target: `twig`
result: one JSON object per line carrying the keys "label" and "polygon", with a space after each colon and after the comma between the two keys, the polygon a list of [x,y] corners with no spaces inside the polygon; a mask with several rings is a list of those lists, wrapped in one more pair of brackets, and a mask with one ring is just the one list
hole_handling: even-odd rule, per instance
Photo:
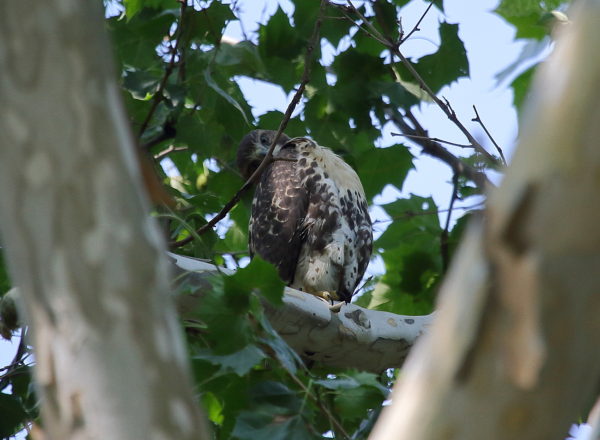
{"label": "twig", "polygon": [[454,173],[462,174],[468,179],[474,182],[480,189],[484,190],[488,187],[493,185],[484,173],[477,170],[461,161],[458,157],[455,156],[437,142],[429,140],[429,136],[410,111],[406,112],[407,117],[413,123],[414,128],[409,125],[403,118],[398,116],[395,112],[389,111],[387,113],[390,120],[396,124],[401,131],[407,134],[419,136],[419,138],[415,138],[416,143],[420,145],[424,153],[437,158],[449,165],[452,169]]}
{"label": "twig", "polygon": [[450,141],[443,140],[438,138],[423,136],[414,135],[402,133],[391,133],[391,136],[402,136],[407,137],[413,139],[425,140],[442,143],[463,148],[469,148],[472,146],[471,145],[455,143]]}
{"label": "twig", "polygon": [[359,10],[354,7],[351,0],[346,0],[352,10],[360,19],[367,29],[359,24],[359,28],[381,43],[394,55],[398,57],[418,83],[421,88],[427,93],[446,115],[459,129],[465,136],[471,144],[473,148],[485,157],[490,163],[495,164],[498,162],[496,158],[488,152],[484,148],[470,133],[457,117],[456,114],[447,101],[444,103],[432,90],[422,78],[409,61],[399,50],[399,44],[384,36],[369,22]]}
{"label": "twig", "polygon": [[183,21],[185,10],[187,6],[187,1],[181,1],[180,14],[180,19],[179,24],[171,40],[176,39],[175,47],[172,47],[171,57],[165,71],[158,88],[153,97],[152,103],[149,111],[141,125],[139,132],[138,137],[141,138],[160,102],[164,99],[163,92],[168,79],[174,70],[179,49],[183,27]]}
{"label": "twig", "polygon": [[483,129],[490,140],[491,140],[499,154],[504,165],[505,165],[506,167],[507,163],[502,150],[496,142],[484,124],[479,115],[475,105],[473,105],[473,107],[476,117],[471,119],[473,120],[471,121],[479,123]]}
{"label": "twig", "polygon": [[8,384],[8,379],[13,376],[17,374],[20,367],[25,365],[24,361],[28,355],[27,351],[28,349],[26,342],[26,327],[22,327],[19,344],[16,352],[11,363],[7,366],[1,369],[0,370],[6,372],[0,376],[0,390],[4,389]]}
{"label": "twig", "polygon": [[451,218],[454,204],[458,196],[458,174],[455,173],[453,176],[453,187],[452,194],[447,214],[445,226],[441,234],[440,238],[440,247],[442,260],[442,264],[443,272],[447,272],[446,271],[449,265],[449,246],[448,241],[450,220]]}
{"label": "twig", "polygon": [[189,150],[187,146],[177,147],[173,146],[175,145],[170,145],[169,147],[153,156],[155,160],[160,160],[172,152],[177,152]]}
{"label": "twig", "polygon": [[[373,222],[373,225],[384,223],[393,222],[399,220],[407,219],[418,216],[433,215],[438,215],[441,213],[445,213],[449,211],[449,209],[441,209],[437,210],[423,211],[421,212],[407,211],[400,215],[390,217],[390,219],[382,220],[377,220]],[[454,210],[468,210],[480,207],[484,203],[482,202],[467,206],[461,206],[453,207]]]}
{"label": "twig", "polygon": [[398,44],[399,45],[403,44],[403,43],[411,37],[413,33],[420,30],[419,26],[435,2],[432,0],[427,7],[425,11],[421,16],[413,28],[406,36],[401,38]]}
{"label": "twig", "polygon": [[327,417],[332,424],[346,439],[350,438],[348,434],[340,423],[332,414],[329,410],[318,398],[314,396],[301,380],[295,375],[291,373],[288,373],[292,379],[311,399]]}
{"label": "twig", "polygon": [[[320,29],[323,18],[327,0],[321,0],[319,13],[313,29],[313,33],[308,43],[304,61],[304,70],[300,84],[287,108],[276,134],[266,156],[255,171],[227,204],[223,207],[219,213],[203,226],[197,229],[196,234],[201,235],[210,229],[226,216],[229,211],[237,204],[243,194],[247,191],[263,172],[264,168],[271,162],[273,152],[281,135],[287,126],[292,114],[303,94],[306,85],[310,80],[312,57],[313,52],[319,41]],[[171,247],[180,247],[192,241],[195,238],[191,235],[183,239],[172,243]]]}

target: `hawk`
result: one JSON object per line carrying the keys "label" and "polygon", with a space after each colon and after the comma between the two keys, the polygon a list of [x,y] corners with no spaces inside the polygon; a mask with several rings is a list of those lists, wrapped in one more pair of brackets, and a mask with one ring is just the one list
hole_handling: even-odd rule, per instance
{"label": "hawk", "polygon": [[[282,133],[274,151],[273,160],[264,170],[258,181],[254,196],[249,227],[249,249],[251,255],[257,254],[265,260],[275,265],[282,280],[290,286],[328,299],[349,302],[366,269],[372,250],[372,224],[369,216],[367,201],[362,185],[355,171],[334,152],[305,137],[290,138]],[[254,130],[244,137],[238,149],[237,165],[246,181],[257,168],[266,154],[277,132],[266,130]]]}

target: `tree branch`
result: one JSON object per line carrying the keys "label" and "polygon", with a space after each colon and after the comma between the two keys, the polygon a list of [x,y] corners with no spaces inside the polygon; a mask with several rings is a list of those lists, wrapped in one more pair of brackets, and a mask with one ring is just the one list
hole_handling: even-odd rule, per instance
{"label": "tree branch", "polygon": [[412,139],[424,140],[429,141],[445,144],[462,148],[469,148],[472,146],[465,144],[461,144],[449,141],[434,137],[422,136],[413,135],[402,133],[391,133],[392,136],[403,136]]}
{"label": "tree branch", "polygon": [[[329,308],[329,304],[313,295],[290,288],[285,288],[282,307],[275,307],[264,301],[265,310],[272,325],[289,345],[305,360],[337,367],[350,367],[379,373],[385,369],[401,366],[409,350],[420,335],[425,332],[431,323],[434,315],[416,316],[406,316],[380,311],[366,309],[352,304],[343,305],[338,313],[333,313]],[[194,319],[193,311],[201,301],[202,289],[212,288],[205,278],[218,270],[228,274],[233,272],[200,260],[175,254],[169,253],[176,267],[187,274],[187,281],[193,286],[200,288],[196,294],[183,296],[178,299],[180,315],[184,318]]]}
{"label": "tree branch", "polygon": [[399,44],[400,45],[409,39],[415,32],[420,30],[419,26],[425,17],[432,7],[434,3],[434,1],[432,0],[429,4],[426,9],[417,22],[411,31],[405,36],[401,35],[400,39]]}
{"label": "tree branch", "polygon": [[473,109],[475,113],[475,118],[471,118],[473,122],[478,122],[485,132],[488,137],[494,145],[500,156],[502,161],[506,167],[507,163],[502,150],[493,137],[481,119],[479,115],[475,105],[473,105]]}
{"label": "tree branch", "polygon": [[426,130],[422,127],[410,111],[407,111],[407,116],[413,124],[414,128],[410,126],[407,122],[394,111],[390,110],[387,113],[389,119],[405,134],[411,136],[422,149],[424,153],[439,159],[449,165],[455,174],[463,175],[470,180],[474,182],[477,187],[484,191],[493,186],[485,174],[464,163],[437,142],[430,140]]}

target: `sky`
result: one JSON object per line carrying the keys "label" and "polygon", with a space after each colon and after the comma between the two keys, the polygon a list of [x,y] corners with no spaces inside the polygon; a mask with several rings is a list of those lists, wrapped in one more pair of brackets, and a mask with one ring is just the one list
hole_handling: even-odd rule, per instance
{"label": "sky", "polygon": [[[441,91],[440,95],[447,98],[463,123],[483,145],[493,152],[491,144],[479,127],[470,121],[474,115],[472,105],[476,106],[482,119],[507,157],[511,157],[517,134],[517,117],[512,105],[512,92],[508,86],[512,77],[499,84],[494,76],[512,63],[523,49],[524,42],[514,42],[514,29],[502,19],[491,12],[498,4],[499,0],[446,0],[444,17],[433,8],[420,25],[421,30],[401,47],[407,57],[416,57],[435,51],[439,40],[437,34],[437,23],[442,18],[451,23],[459,23],[459,34],[467,49],[471,74],[470,79],[462,79]],[[411,193],[423,196],[432,196],[441,209],[448,205],[451,193],[451,173],[448,166],[435,159],[420,155],[417,147],[411,151],[416,155],[415,170],[410,172],[402,190],[387,187],[375,203],[386,203],[398,197],[406,197]],[[284,112],[290,99],[280,88],[258,81],[245,78],[238,83],[256,115],[274,109]],[[242,0],[237,2],[240,8],[239,17],[247,34],[252,35],[257,29],[259,23],[265,23],[279,6],[290,14],[294,6],[289,0]],[[415,113],[431,136],[459,143],[466,143],[464,138],[436,105],[424,105]],[[405,29],[411,29],[427,6],[427,2],[411,2],[410,6],[403,11],[402,22]],[[0,368],[9,364],[19,344],[16,340],[12,342],[0,342]],[[224,35],[237,39],[244,37],[239,23],[235,22],[228,26]],[[391,136],[392,127],[384,126],[381,147],[400,142]],[[372,209],[373,220],[386,218],[381,209]],[[330,46],[322,48],[331,55],[336,49]],[[379,270],[376,262],[370,272]],[[457,148],[448,147],[456,153],[461,154]],[[355,5],[363,3],[356,0]]]}

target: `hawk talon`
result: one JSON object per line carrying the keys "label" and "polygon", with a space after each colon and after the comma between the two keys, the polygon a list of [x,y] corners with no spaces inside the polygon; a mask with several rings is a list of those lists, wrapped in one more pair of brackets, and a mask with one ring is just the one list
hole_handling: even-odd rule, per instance
{"label": "hawk talon", "polygon": [[345,303],[346,302],[342,301],[335,304],[330,305],[329,308],[332,313],[339,313],[342,307]]}

